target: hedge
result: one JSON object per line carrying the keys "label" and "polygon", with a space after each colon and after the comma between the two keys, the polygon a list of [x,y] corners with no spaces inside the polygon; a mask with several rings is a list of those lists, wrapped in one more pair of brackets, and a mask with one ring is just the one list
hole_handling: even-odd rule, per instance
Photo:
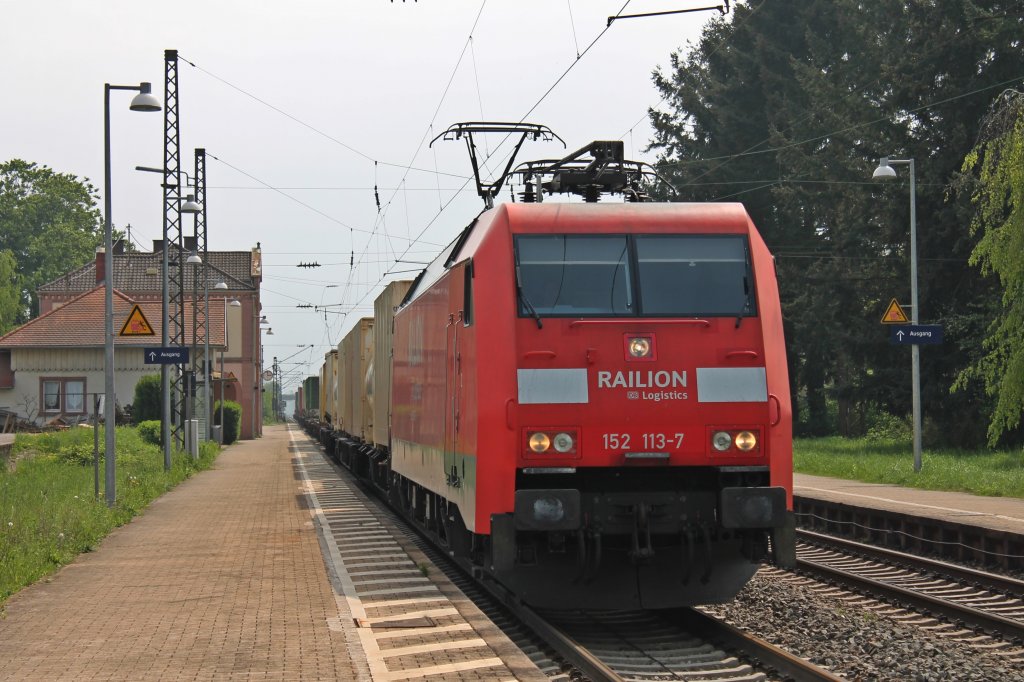
{"label": "hedge", "polygon": [[[230,444],[237,440],[239,435],[239,428],[241,420],[242,409],[239,403],[232,401],[224,401],[224,410],[223,408],[224,419],[223,440],[224,444]],[[221,413],[220,405],[221,401],[216,401],[214,405],[214,410],[213,421],[214,425],[219,425]]]}
{"label": "hedge", "polygon": [[148,374],[140,379],[135,387],[134,400],[132,410],[132,419],[137,425],[145,421],[161,419],[161,374]]}

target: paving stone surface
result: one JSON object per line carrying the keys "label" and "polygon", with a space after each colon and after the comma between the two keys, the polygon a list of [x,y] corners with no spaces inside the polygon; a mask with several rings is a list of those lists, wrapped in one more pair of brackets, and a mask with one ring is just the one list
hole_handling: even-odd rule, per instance
{"label": "paving stone surface", "polygon": [[316,533],[293,463],[286,427],[268,427],[262,439],[235,444],[221,454],[212,470],[200,473],[154,502],[142,515],[109,536],[94,552],[84,555],[46,581],[39,582],[8,599],[0,622],[0,679],[21,680],[344,680],[371,679],[350,618],[331,586]]}

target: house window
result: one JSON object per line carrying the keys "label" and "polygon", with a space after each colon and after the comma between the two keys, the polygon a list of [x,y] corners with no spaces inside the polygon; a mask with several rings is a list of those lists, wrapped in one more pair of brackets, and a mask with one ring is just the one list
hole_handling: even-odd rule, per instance
{"label": "house window", "polygon": [[85,413],[85,380],[81,378],[46,378],[41,380],[42,412],[49,414],[56,414],[63,413],[80,414]]}
{"label": "house window", "polygon": [[14,388],[14,372],[12,368],[12,359],[10,350],[0,350],[0,388]]}

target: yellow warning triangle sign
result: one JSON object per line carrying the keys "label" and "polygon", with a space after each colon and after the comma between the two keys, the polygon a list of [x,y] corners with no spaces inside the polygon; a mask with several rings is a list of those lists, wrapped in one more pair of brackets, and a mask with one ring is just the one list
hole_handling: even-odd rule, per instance
{"label": "yellow warning triangle sign", "polygon": [[894,297],[889,304],[881,320],[882,324],[908,324],[909,320],[905,312]]}
{"label": "yellow warning triangle sign", "polygon": [[155,336],[155,332],[142,311],[138,304],[135,304],[120,331],[119,336]]}

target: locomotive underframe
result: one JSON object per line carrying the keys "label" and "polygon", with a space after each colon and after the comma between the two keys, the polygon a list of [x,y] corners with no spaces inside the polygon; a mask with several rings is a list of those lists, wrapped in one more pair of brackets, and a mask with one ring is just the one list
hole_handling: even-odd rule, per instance
{"label": "locomotive underframe", "polygon": [[796,559],[793,514],[785,509],[785,489],[770,486],[768,467],[737,467],[581,469],[574,473],[540,475],[518,472],[515,512],[491,516],[491,535],[468,532],[456,504],[390,470],[390,453],[345,435],[316,426],[316,432],[330,457],[385,493],[394,508],[425,530],[457,560],[478,575],[491,576],[523,600],[554,608],[578,608],[583,602],[594,608],[659,608],[728,601],[747,582],[770,550],[777,565],[788,566]]}

